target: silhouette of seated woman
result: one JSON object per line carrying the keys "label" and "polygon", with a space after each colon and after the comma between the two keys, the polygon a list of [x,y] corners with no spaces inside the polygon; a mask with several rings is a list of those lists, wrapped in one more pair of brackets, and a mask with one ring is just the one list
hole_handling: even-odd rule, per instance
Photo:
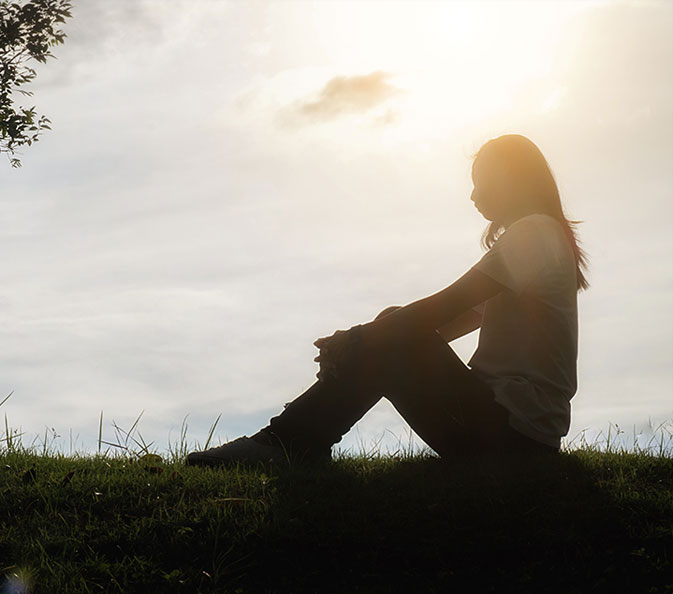
{"label": "silhouette of seated woman", "polygon": [[[517,457],[557,453],[570,424],[570,401],[576,391],[577,343],[578,339],[577,292],[589,286],[585,277],[586,257],[574,233],[577,222],[566,219],[555,180],[545,158],[535,144],[521,135],[505,135],[486,142],[475,156],[472,167],[473,190],[470,198],[479,212],[490,222],[481,241],[488,250],[467,272],[443,290],[405,306],[386,308],[372,321],[317,340],[318,381],[254,435],[241,437],[224,445],[188,455],[187,463],[208,465],[290,459],[304,461],[329,460],[331,448],[382,397],[387,398],[422,440],[444,459],[507,453]],[[448,342],[480,328],[478,347],[465,366]]]}

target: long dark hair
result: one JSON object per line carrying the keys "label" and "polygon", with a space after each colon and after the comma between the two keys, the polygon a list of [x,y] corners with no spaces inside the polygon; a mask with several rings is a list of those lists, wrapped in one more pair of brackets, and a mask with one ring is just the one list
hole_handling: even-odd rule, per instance
{"label": "long dark hair", "polygon": [[[560,222],[571,244],[575,256],[577,283],[577,290],[586,290],[589,285],[586,275],[588,260],[586,253],[580,246],[576,228],[582,221],[570,220],[565,216],[557,185],[549,165],[538,147],[526,137],[514,134],[509,134],[487,141],[474,156],[474,162],[486,153],[490,158],[495,158],[504,164],[516,180],[517,188],[531,204],[534,212],[550,215]],[[504,229],[503,223],[493,220],[482,234],[481,243],[486,249],[490,249]]]}

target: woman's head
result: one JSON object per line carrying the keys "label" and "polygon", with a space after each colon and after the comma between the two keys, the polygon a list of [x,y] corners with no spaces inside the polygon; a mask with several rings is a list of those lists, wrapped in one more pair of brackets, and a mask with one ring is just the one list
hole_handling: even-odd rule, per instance
{"label": "woman's head", "polygon": [[489,141],[480,148],[473,161],[472,174],[474,185],[472,200],[485,217],[493,222],[505,227],[515,220],[528,214],[544,213],[556,216],[560,211],[559,193],[554,178],[544,157],[536,145],[521,135],[505,135]]}
{"label": "woman's head", "polygon": [[474,186],[471,198],[477,208],[485,218],[491,221],[482,238],[485,247],[490,248],[504,228],[521,217],[536,213],[550,215],[561,223],[572,244],[576,259],[577,269],[578,289],[587,289],[588,283],[584,274],[587,262],[586,255],[579,246],[574,228],[580,221],[569,221],[564,214],[557,185],[548,163],[537,146],[527,138],[520,135],[511,134],[498,137],[487,142],[480,148],[473,160],[472,175]]}

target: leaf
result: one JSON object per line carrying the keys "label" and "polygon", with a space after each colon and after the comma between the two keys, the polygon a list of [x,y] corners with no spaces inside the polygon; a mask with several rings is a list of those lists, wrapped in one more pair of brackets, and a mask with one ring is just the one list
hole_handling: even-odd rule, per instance
{"label": "leaf", "polygon": [[64,42],[66,34],[57,27],[71,17],[72,2],[68,0],[32,0],[20,3],[16,2],[10,4],[6,0],[0,3],[0,121],[0,153],[6,153],[12,167],[17,168],[21,166],[21,161],[16,155],[16,149],[24,145],[31,146],[37,139],[29,133],[48,128],[39,125],[39,130],[29,127],[37,115],[34,107],[28,110],[15,106],[12,95],[15,91],[26,96],[31,96],[33,92],[19,87],[31,82],[37,75],[36,70],[30,66],[31,62],[44,63],[53,56],[49,49]]}

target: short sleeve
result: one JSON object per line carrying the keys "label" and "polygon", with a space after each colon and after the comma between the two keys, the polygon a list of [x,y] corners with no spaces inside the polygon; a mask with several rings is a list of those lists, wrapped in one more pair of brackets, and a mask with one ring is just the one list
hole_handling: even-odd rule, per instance
{"label": "short sleeve", "polygon": [[472,311],[473,310],[478,314],[483,316],[485,308],[485,302],[482,302],[472,307]]}
{"label": "short sleeve", "polygon": [[533,279],[540,277],[548,263],[549,255],[548,243],[554,240],[553,235],[545,239],[545,233],[549,235],[550,229],[542,224],[538,216],[532,215],[518,220],[511,224],[493,245],[473,267],[510,289],[518,296],[523,292]]}

